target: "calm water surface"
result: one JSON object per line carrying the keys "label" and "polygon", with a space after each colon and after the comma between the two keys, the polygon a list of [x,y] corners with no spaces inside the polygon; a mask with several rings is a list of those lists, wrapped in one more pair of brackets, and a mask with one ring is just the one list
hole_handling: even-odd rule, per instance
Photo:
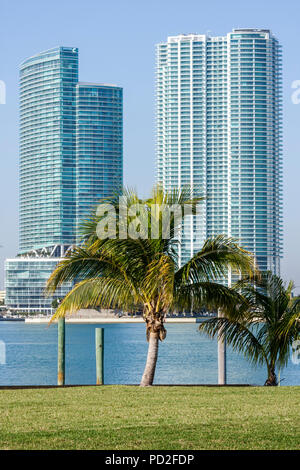
{"label": "calm water surface", "polygon": [[[6,343],[6,364],[0,364],[0,385],[29,385],[56,384],[57,362],[57,325],[49,326],[42,324],[26,324],[22,322],[0,322],[0,340]],[[167,338],[160,346],[155,383],[160,384],[202,384],[217,383],[217,343],[199,334],[196,324],[168,324],[167,329]],[[108,324],[102,326],[105,331],[104,379],[106,384],[132,384],[139,383],[144,368],[147,351],[147,344],[145,338],[145,328],[143,324]],[[73,324],[66,324],[66,384],[95,384],[95,328],[102,325],[90,324],[83,325]],[[229,350],[227,358],[228,376],[228,383],[264,384],[266,373],[264,367],[253,367],[241,356]],[[300,366],[291,362],[281,373],[282,385],[300,385]]]}

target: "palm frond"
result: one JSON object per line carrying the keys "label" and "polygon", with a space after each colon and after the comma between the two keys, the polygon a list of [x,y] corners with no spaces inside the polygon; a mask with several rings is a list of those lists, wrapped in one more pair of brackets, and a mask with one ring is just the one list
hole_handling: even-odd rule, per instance
{"label": "palm frond", "polygon": [[256,271],[255,262],[252,254],[237,245],[236,241],[223,235],[219,235],[207,240],[204,244],[202,249],[176,273],[176,278],[181,279],[185,282],[196,282],[206,280],[215,280],[227,276],[228,272],[228,268],[241,273],[247,273],[252,276]]}
{"label": "palm frond", "polygon": [[51,322],[60,317],[73,314],[80,309],[100,307],[103,308],[120,308],[129,310],[138,305],[139,301],[139,298],[137,294],[131,290],[130,285],[128,285],[121,279],[109,277],[109,278],[102,277],[102,278],[89,279],[79,282],[65,297],[59,305],[57,310],[51,319]]}
{"label": "palm frond", "polygon": [[249,361],[255,364],[263,364],[265,361],[268,366],[268,359],[263,347],[257,339],[254,333],[250,329],[250,325],[244,325],[241,323],[232,321],[226,318],[213,318],[203,321],[199,326],[199,331],[207,335],[212,338],[218,337],[224,341],[224,340],[236,351],[243,354]]}
{"label": "palm frond", "polygon": [[299,339],[300,335],[300,297],[294,301],[292,300],[289,308],[285,311],[276,333],[279,337],[283,337],[287,338],[290,337],[294,340]]}
{"label": "palm frond", "polygon": [[193,284],[175,286],[174,302],[175,306],[183,310],[200,310],[204,308],[213,311],[220,309],[230,318],[238,318],[242,317],[242,311],[246,308],[243,297],[231,289],[219,283],[212,282],[208,282],[191,283]]}
{"label": "palm frond", "polygon": [[64,282],[72,281],[78,277],[82,279],[96,276],[96,275],[101,273],[101,267],[99,257],[91,252],[80,247],[76,247],[72,252],[67,255],[64,259],[60,261],[51,275],[47,282],[46,291],[49,295],[52,293]]}
{"label": "palm frond", "polygon": [[136,281],[137,282],[143,270],[145,263],[143,252],[135,246],[139,241],[129,239],[127,240],[112,240],[100,241],[98,246],[95,242],[92,246],[85,248],[77,247],[63,260],[58,265],[51,275],[47,283],[46,292],[50,294],[55,291],[58,286],[65,282],[78,279],[86,279],[110,275],[114,278],[117,274],[127,281],[131,280],[131,286],[133,290]]}
{"label": "palm frond", "polygon": [[289,359],[291,347],[293,340],[299,337],[300,329],[300,303],[291,301],[291,291],[294,285],[290,282],[286,289],[283,280],[278,276],[268,271],[261,273],[260,277],[246,278],[239,281],[233,288],[239,291],[249,304],[249,308],[245,316],[248,322],[254,324],[255,321],[259,326],[256,337],[263,347],[265,352],[272,367],[278,366],[282,367],[286,365]]}

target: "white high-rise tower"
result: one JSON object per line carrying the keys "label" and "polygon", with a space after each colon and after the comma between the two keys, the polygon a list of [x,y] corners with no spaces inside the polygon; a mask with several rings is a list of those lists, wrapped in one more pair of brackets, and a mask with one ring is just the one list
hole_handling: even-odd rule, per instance
{"label": "white high-rise tower", "polygon": [[167,41],[157,46],[156,108],[157,124],[157,180],[166,189],[190,185],[196,193],[205,196],[205,200],[201,205],[200,215],[189,218],[184,226],[180,251],[180,260],[183,264],[199,249],[206,238],[218,234],[225,234],[238,239],[240,244],[255,254],[260,268],[279,273],[281,252],[281,205],[281,49],[277,40],[269,30],[249,29],[236,29],[224,36],[212,37],[205,35],[192,34],[169,37]]}

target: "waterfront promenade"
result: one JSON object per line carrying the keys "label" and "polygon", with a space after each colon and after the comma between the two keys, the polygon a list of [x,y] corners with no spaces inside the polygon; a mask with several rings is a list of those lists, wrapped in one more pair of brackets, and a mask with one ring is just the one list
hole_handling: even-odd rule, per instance
{"label": "waterfront promenade", "polygon": [[[106,310],[104,309],[99,311],[94,309],[82,309],[74,314],[66,317],[66,323],[83,324],[110,324],[108,323],[117,324],[145,323],[141,315],[136,315],[132,316],[129,314],[112,310]],[[166,318],[166,323],[196,323],[200,321],[200,317],[184,316],[174,316]],[[51,315],[46,316],[42,315],[38,315],[36,316],[31,316],[25,319],[25,323],[49,323],[51,319]],[[208,318],[206,316],[202,318]]]}
{"label": "waterfront promenade", "polygon": [[[116,323],[118,324],[125,323],[129,324],[134,323],[144,323],[143,318],[139,317],[103,317],[79,318],[70,316],[72,317],[66,317],[66,323],[92,324],[98,323],[101,324],[107,324]],[[199,322],[199,318],[189,317],[178,317],[166,318],[166,323],[195,323]],[[29,318],[25,319],[25,323],[50,323],[51,317],[47,317]]]}

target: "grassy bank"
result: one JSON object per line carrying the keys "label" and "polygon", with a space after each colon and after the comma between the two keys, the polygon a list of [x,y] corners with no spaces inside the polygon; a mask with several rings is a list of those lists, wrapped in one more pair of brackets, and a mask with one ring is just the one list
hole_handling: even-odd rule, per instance
{"label": "grassy bank", "polygon": [[159,387],[141,389],[137,387],[114,386],[56,389],[0,390],[0,449],[160,449],[300,449],[299,417],[300,387],[258,388]]}

